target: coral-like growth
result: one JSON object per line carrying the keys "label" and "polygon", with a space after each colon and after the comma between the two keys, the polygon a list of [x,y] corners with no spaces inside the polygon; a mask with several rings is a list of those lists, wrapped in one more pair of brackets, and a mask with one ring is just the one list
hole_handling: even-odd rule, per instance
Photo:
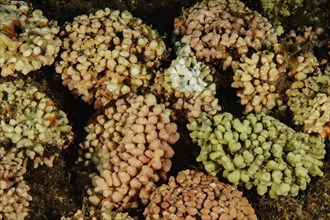
{"label": "coral-like growth", "polygon": [[197,58],[211,64],[217,63],[221,64],[223,69],[227,69],[233,60],[237,60],[242,57],[245,57],[248,52],[254,52],[259,51],[264,48],[271,47],[277,42],[277,36],[284,32],[280,26],[276,31],[266,19],[256,12],[249,9],[239,0],[212,0],[210,1],[203,1],[188,9],[184,10],[181,16],[175,19],[175,34],[183,37],[179,44],[188,44],[193,50]]}
{"label": "coral-like growth", "polygon": [[64,37],[61,57],[60,61],[56,63],[56,71],[61,74],[64,84],[77,96],[81,96],[84,101],[90,104],[94,103],[94,108],[99,108],[106,105],[110,101],[130,92],[134,93],[141,87],[148,86],[156,68],[160,65],[160,61],[165,57],[166,46],[162,39],[155,30],[143,23],[141,19],[135,18],[128,12],[112,11],[108,8],[89,15],[83,15],[76,17],[72,23],[66,25],[65,30],[60,34]]}
{"label": "coral-like growth", "polygon": [[7,152],[8,150],[7,148],[3,147],[0,141],[0,219],[6,219],[10,220],[23,219],[28,215],[28,211],[29,201],[33,198],[28,194],[29,188],[23,179],[23,175],[26,171],[26,159],[18,158],[15,153],[11,152]]}
{"label": "coral-like growth", "polygon": [[26,83],[22,80],[16,80],[12,82],[6,82],[0,83],[0,142],[7,152],[9,151],[15,153],[17,158],[23,160],[26,158],[33,160],[34,168],[41,164],[45,164],[48,166],[52,166],[53,161],[58,155],[73,139],[73,134],[66,115],[63,111],[59,110],[55,103],[36,87],[28,82]]}
{"label": "coral-like growth", "polygon": [[177,125],[170,122],[170,111],[166,108],[164,104],[158,104],[156,97],[151,94],[134,96],[123,99],[123,98],[118,99],[115,104],[106,108],[104,113],[99,115],[88,124],[85,129],[88,134],[85,141],[80,145],[85,154],[80,160],[84,161],[85,165],[89,165],[91,160],[98,170],[90,175],[92,181],[93,187],[88,189],[89,201],[94,205],[99,205],[111,210],[116,207],[119,210],[137,207],[140,200],[144,205],[148,203],[150,195],[156,187],[156,184],[161,178],[165,180],[167,172],[171,169],[171,158],[174,152],[170,145],[175,143],[179,138],[177,131]]}
{"label": "coral-like growth", "polygon": [[37,70],[46,65],[51,65],[54,61],[62,42],[57,36],[59,28],[55,21],[49,21],[40,10],[33,10],[29,3],[22,1],[1,0],[0,3],[0,60],[1,76],[16,76],[20,73],[25,75],[32,71]]}
{"label": "coral-like growth", "polygon": [[89,207],[84,207],[80,210],[79,210],[71,217],[62,217],[61,220],[135,220],[127,213],[123,213],[119,212],[111,211],[105,208],[96,209],[96,208],[92,206],[87,206]]}
{"label": "coral-like growth", "polygon": [[28,210],[29,202],[33,199],[28,193],[30,187],[26,184],[24,180],[12,182],[5,181],[0,177],[0,219],[9,220],[24,219],[28,214]]}
{"label": "coral-like growth", "polygon": [[289,106],[293,116],[293,120],[296,125],[302,125],[305,132],[310,133],[318,133],[324,136],[330,137],[330,72],[323,73],[319,72],[311,76],[306,76],[306,75],[298,80],[296,80],[286,92],[288,98],[288,106]]}
{"label": "coral-like growth", "polygon": [[215,177],[206,175],[201,172],[190,170],[185,170],[180,172],[176,177],[170,177],[168,184],[163,184],[154,191],[150,199],[151,200],[144,212],[147,220],[159,220],[184,219],[191,220],[196,219],[207,220],[230,219],[257,219],[254,209],[251,206],[246,198],[242,196],[242,192],[238,191],[235,186],[222,183]]}
{"label": "coral-like growth", "polygon": [[234,62],[233,66],[234,72],[232,87],[238,89],[237,94],[240,99],[241,104],[245,106],[245,112],[248,113],[252,111],[257,113],[262,112],[268,113],[275,107],[282,111],[287,107],[283,101],[283,95],[278,91],[277,84],[281,83],[280,78],[286,78],[285,73],[286,68],[276,68],[283,63],[283,56],[279,54],[275,57],[274,53],[264,51],[262,52],[252,54],[251,58],[246,57],[241,59],[241,62]]}
{"label": "coral-like growth", "polygon": [[213,77],[208,66],[198,61],[195,56],[190,56],[191,52],[190,46],[187,45],[176,52],[179,55],[164,72],[160,71],[157,72],[155,82],[151,89],[164,101],[164,103],[173,110],[173,118],[176,120],[186,120],[190,121],[201,116],[202,112],[206,112],[209,114],[216,114],[221,109],[218,104],[218,100],[215,96],[216,92],[216,86],[213,81]]}
{"label": "coral-like growth", "polygon": [[249,115],[245,118],[241,120],[235,118],[229,113],[223,113],[212,117],[205,114],[200,118],[190,123],[187,127],[191,131],[190,136],[201,148],[201,152],[197,159],[203,163],[207,171],[214,175],[219,172],[231,182],[235,184],[241,184],[249,189],[256,185],[258,194],[262,195],[269,192],[270,197],[275,197],[281,195],[291,195],[296,196],[299,190],[305,190],[307,185],[310,181],[312,176],[322,176],[323,173],[320,168],[323,164],[321,160],[324,158],[325,152],[324,138],[318,137],[295,131],[274,118],[263,114]]}

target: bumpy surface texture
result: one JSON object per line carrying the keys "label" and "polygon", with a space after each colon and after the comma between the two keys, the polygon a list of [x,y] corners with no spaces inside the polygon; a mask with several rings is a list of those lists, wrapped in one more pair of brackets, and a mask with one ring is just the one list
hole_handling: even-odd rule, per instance
{"label": "bumpy surface texture", "polygon": [[8,153],[6,148],[2,147],[2,143],[0,141],[0,219],[9,220],[24,219],[28,215],[28,211],[29,201],[33,198],[28,194],[29,188],[22,177],[26,171],[26,159],[17,158],[15,153]]}
{"label": "bumpy surface texture", "polygon": [[293,114],[293,120],[295,124],[303,126],[303,130],[308,133],[318,133],[324,136],[330,137],[330,72],[326,72],[324,73],[319,72],[315,74],[310,76],[306,76],[300,80],[295,81],[287,91],[287,96],[289,97],[288,104]]}
{"label": "bumpy surface texture", "polygon": [[285,79],[285,68],[276,68],[283,63],[283,56],[279,54],[275,55],[275,53],[263,51],[265,52],[253,53],[250,59],[249,57],[242,58],[240,62],[236,62],[232,65],[234,70],[233,82],[231,86],[237,89],[237,95],[240,99],[241,104],[245,106],[245,113],[248,113],[252,111],[257,113],[262,112],[269,113],[274,107],[283,111],[286,107],[285,103],[283,103],[283,95],[278,90],[277,85],[281,82],[280,79],[284,77]]}
{"label": "bumpy surface texture", "polygon": [[157,71],[155,82],[151,88],[164,103],[167,106],[173,110],[173,119],[178,120],[185,120],[190,121],[201,116],[202,112],[207,112],[209,114],[214,114],[221,109],[218,104],[218,100],[216,97],[216,86],[213,81],[213,77],[209,68],[203,63],[197,60],[195,56],[191,54],[191,49],[187,44],[185,47],[181,48],[177,51],[178,57],[172,61],[170,67],[162,71]]}
{"label": "bumpy surface texture", "polygon": [[170,145],[175,143],[179,138],[177,131],[177,125],[170,122],[170,111],[166,109],[164,104],[158,104],[155,96],[151,94],[143,96],[135,96],[124,99],[118,99],[114,105],[106,108],[104,113],[97,116],[85,129],[88,134],[85,141],[80,145],[85,153],[81,159],[88,166],[92,160],[98,170],[90,175],[93,187],[88,189],[89,201],[94,205],[100,205],[108,209],[116,208],[119,210],[137,207],[140,200],[144,205],[148,203],[150,195],[156,187],[155,183],[161,179],[165,179],[167,173],[171,167],[171,158],[174,152]]}
{"label": "bumpy surface texture", "polygon": [[16,80],[12,82],[4,82],[0,84],[0,142],[6,149],[6,151],[15,152],[16,157],[23,159],[27,157],[33,160],[34,167],[44,163],[49,166],[52,166],[53,160],[61,151],[65,147],[73,140],[73,134],[66,115],[63,111],[59,110],[55,103],[36,87],[21,80]]}
{"label": "bumpy surface texture", "polygon": [[214,0],[212,1],[203,1],[188,9],[184,10],[181,16],[175,19],[175,34],[179,37],[183,36],[180,43],[184,45],[189,44],[198,59],[203,60],[209,63],[213,64],[217,62],[221,64],[223,69],[227,69],[233,60],[237,60],[245,55],[249,52],[259,51],[264,48],[272,47],[277,41],[277,36],[283,32],[280,26],[276,31],[266,19],[256,12],[249,9],[240,1],[236,0]]}
{"label": "bumpy surface texture", "polygon": [[61,74],[64,84],[72,91],[74,95],[81,97],[84,101],[90,104],[94,103],[94,108],[99,108],[105,105],[110,101],[130,92],[134,93],[141,87],[148,86],[156,68],[160,65],[160,61],[165,57],[166,46],[162,39],[155,30],[143,23],[141,19],[135,18],[128,12],[111,11],[108,7],[106,9],[97,11],[95,14],[77,16],[72,23],[66,25],[65,30],[60,34],[64,37],[62,49],[61,59],[56,65],[56,71]]}
{"label": "bumpy surface texture", "polygon": [[322,176],[321,166],[323,165],[322,160],[325,154],[325,148],[324,139],[318,137],[295,131],[274,118],[263,114],[250,114],[241,120],[233,117],[230,113],[224,113],[211,117],[205,114],[200,118],[194,121],[187,126],[191,132],[190,136],[202,149],[196,161],[202,161],[207,171],[214,175],[219,172],[231,182],[235,184],[240,184],[249,189],[256,185],[258,194],[262,195],[268,192],[270,197],[275,197],[281,195],[291,195],[296,196],[300,190],[305,190],[307,185],[310,181],[312,176]]}
{"label": "bumpy surface texture", "polygon": [[0,0],[0,55],[1,53],[0,60],[1,76],[17,76],[21,73],[25,75],[32,71],[37,70],[46,65],[51,65],[54,61],[57,55],[62,42],[58,37],[59,27],[55,21],[49,21],[40,10],[33,10],[30,4],[23,1]]}
{"label": "bumpy surface texture", "polygon": [[241,192],[237,190],[235,186],[230,185],[219,182],[216,177],[206,175],[201,172],[192,170],[183,170],[185,171],[180,171],[176,177],[170,176],[168,184],[163,184],[155,190],[151,196],[151,201],[145,210],[144,214],[147,220],[159,220],[184,219],[191,220],[196,219],[207,220],[230,219],[257,219],[254,210],[251,206],[246,198],[242,196]]}
{"label": "bumpy surface texture", "polygon": [[92,206],[88,206],[90,207],[84,207],[80,210],[79,210],[71,217],[62,217],[61,220],[134,220],[128,213],[124,213],[111,211],[105,208],[97,209]]}
{"label": "bumpy surface texture", "polygon": [[65,113],[58,108],[53,101],[49,98],[35,86],[22,80],[14,80],[11,82],[1,82],[0,85],[0,219],[11,219],[9,220],[24,219],[28,214],[29,201],[33,198],[28,193],[29,187],[24,180],[24,174],[26,173],[27,163],[31,160],[34,167],[45,164],[51,168],[54,160],[59,154],[73,139],[73,134]]}

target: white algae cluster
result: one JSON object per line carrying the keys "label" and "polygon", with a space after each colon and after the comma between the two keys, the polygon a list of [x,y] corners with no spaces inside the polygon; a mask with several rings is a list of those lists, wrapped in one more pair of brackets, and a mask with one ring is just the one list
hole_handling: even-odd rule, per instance
{"label": "white algae cluster", "polygon": [[175,60],[172,61],[170,67],[162,71],[157,71],[155,82],[151,88],[153,92],[163,99],[163,102],[173,110],[173,118],[176,119],[180,118],[189,121],[200,116],[203,112],[207,112],[210,114],[216,114],[221,108],[218,104],[218,100],[216,97],[216,86],[209,67],[202,62],[198,61],[191,51],[192,50],[187,44],[184,48],[179,48],[176,52],[178,56]]}

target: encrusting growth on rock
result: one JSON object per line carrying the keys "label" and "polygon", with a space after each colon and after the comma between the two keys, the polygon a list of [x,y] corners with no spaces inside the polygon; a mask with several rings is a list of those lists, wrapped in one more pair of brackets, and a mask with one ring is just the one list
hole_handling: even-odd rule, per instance
{"label": "encrusting growth on rock", "polygon": [[116,99],[124,94],[137,92],[141,88],[148,86],[155,73],[156,68],[160,66],[161,61],[166,55],[166,47],[164,42],[157,32],[127,11],[111,10],[108,8],[89,15],[82,15],[75,18],[73,22],[65,26],[65,30],[60,33],[64,38],[62,47],[63,51],[60,56],[60,61],[56,63],[56,71],[61,74],[63,82],[76,96],[80,97],[89,104],[93,104],[96,109],[100,108],[112,100]]}
{"label": "encrusting growth on rock", "polygon": [[57,35],[59,31],[59,28],[56,21],[49,21],[40,10],[34,10],[28,2],[20,1],[0,0],[0,60],[1,76],[17,76],[21,73],[25,75],[32,71],[37,70],[44,66],[53,64],[54,61],[59,51],[60,46],[62,42]]}
{"label": "encrusting growth on rock", "polygon": [[257,220],[254,209],[253,209],[246,198],[242,196],[242,192],[238,191],[235,186],[222,183],[215,177],[206,175],[201,172],[192,170],[183,170],[185,171],[180,171],[176,177],[170,176],[168,183],[160,186],[152,193],[149,204],[145,209],[144,214],[147,220],[161,220],[184,219],[190,220],[197,219],[205,220],[240,219],[244,219]]}
{"label": "encrusting growth on rock", "polygon": [[191,49],[187,44],[184,48],[179,48],[176,52],[178,56],[175,60],[172,61],[170,67],[162,71],[157,72],[154,85],[152,85],[151,89],[165,104],[167,106],[173,110],[172,118],[175,120],[190,121],[199,117],[203,112],[207,112],[209,114],[215,114],[222,109],[218,104],[218,99],[215,97],[216,93],[216,86],[213,81],[213,77],[209,68],[202,62],[198,61],[194,55],[191,55]]}
{"label": "encrusting growth on rock", "polygon": [[198,59],[202,60],[211,65],[216,64],[221,64],[222,69],[227,69],[231,64],[233,60],[237,60],[245,56],[250,52],[255,52],[273,46],[277,41],[277,36],[283,33],[282,26],[274,29],[268,21],[258,13],[249,9],[240,0],[215,0],[211,1],[203,1],[196,4],[192,7],[183,11],[182,15],[175,19],[174,26],[176,35],[183,38],[176,44],[189,45]]}
{"label": "encrusting growth on rock", "polygon": [[0,83],[0,219],[7,219],[11,220],[24,219],[28,214],[29,201],[33,199],[28,193],[29,187],[24,180],[24,174],[26,173],[27,163],[31,161],[34,168],[44,164],[51,167],[55,158],[60,154],[61,150],[71,143],[73,139],[73,134],[65,113],[58,108],[53,101],[49,98],[35,86],[28,82],[21,80],[12,80],[14,81]]}
{"label": "encrusting growth on rock", "polygon": [[83,206],[81,210],[79,210],[71,217],[62,217],[61,220],[135,220],[126,212],[124,213],[112,211],[108,209],[104,208],[97,209],[93,206],[89,206],[87,207]]}
{"label": "encrusting growth on rock", "polygon": [[282,195],[290,195],[294,196],[298,195],[299,190],[305,190],[312,176],[324,176],[321,168],[323,159],[325,155],[325,145],[324,141],[321,137],[310,135],[300,132],[296,132],[292,129],[274,118],[261,113],[257,114],[250,114],[241,120],[233,117],[231,113],[224,113],[213,116],[205,115],[187,125],[192,140],[200,146],[201,150],[196,160],[203,163],[206,170],[213,175],[222,172],[222,176],[228,179],[231,183],[243,185],[249,190],[252,186],[257,186],[257,194],[262,195],[268,192],[270,197],[274,197]]}
{"label": "encrusting growth on rock", "polygon": [[179,138],[177,131],[177,125],[171,122],[170,117],[170,110],[165,108],[165,104],[158,104],[156,97],[152,94],[148,94],[144,96],[138,95],[118,99],[114,104],[106,108],[103,114],[98,115],[87,125],[85,129],[88,134],[85,141],[81,145],[81,149],[84,154],[80,159],[86,166],[91,165],[95,165],[98,170],[90,175],[93,186],[88,189],[89,201],[94,205],[99,205],[111,210],[115,208],[119,210],[138,207],[138,201],[147,204],[151,193],[156,187],[156,183],[161,179],[166,179],[166,175],[171,167],[171,157],[175,154],[170,144],[174,144]]}

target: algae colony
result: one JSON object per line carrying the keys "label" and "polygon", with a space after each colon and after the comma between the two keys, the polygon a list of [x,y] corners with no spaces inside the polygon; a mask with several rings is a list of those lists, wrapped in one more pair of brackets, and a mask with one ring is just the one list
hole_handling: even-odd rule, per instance
{"label": "algae colony", "polygon": [[0,0],[0,219],[55,219],[202,219],[330,219],[330,2],[326,0],[182,0],[116,0],[112,1],[100,0],[47,0],[18,1]]}

